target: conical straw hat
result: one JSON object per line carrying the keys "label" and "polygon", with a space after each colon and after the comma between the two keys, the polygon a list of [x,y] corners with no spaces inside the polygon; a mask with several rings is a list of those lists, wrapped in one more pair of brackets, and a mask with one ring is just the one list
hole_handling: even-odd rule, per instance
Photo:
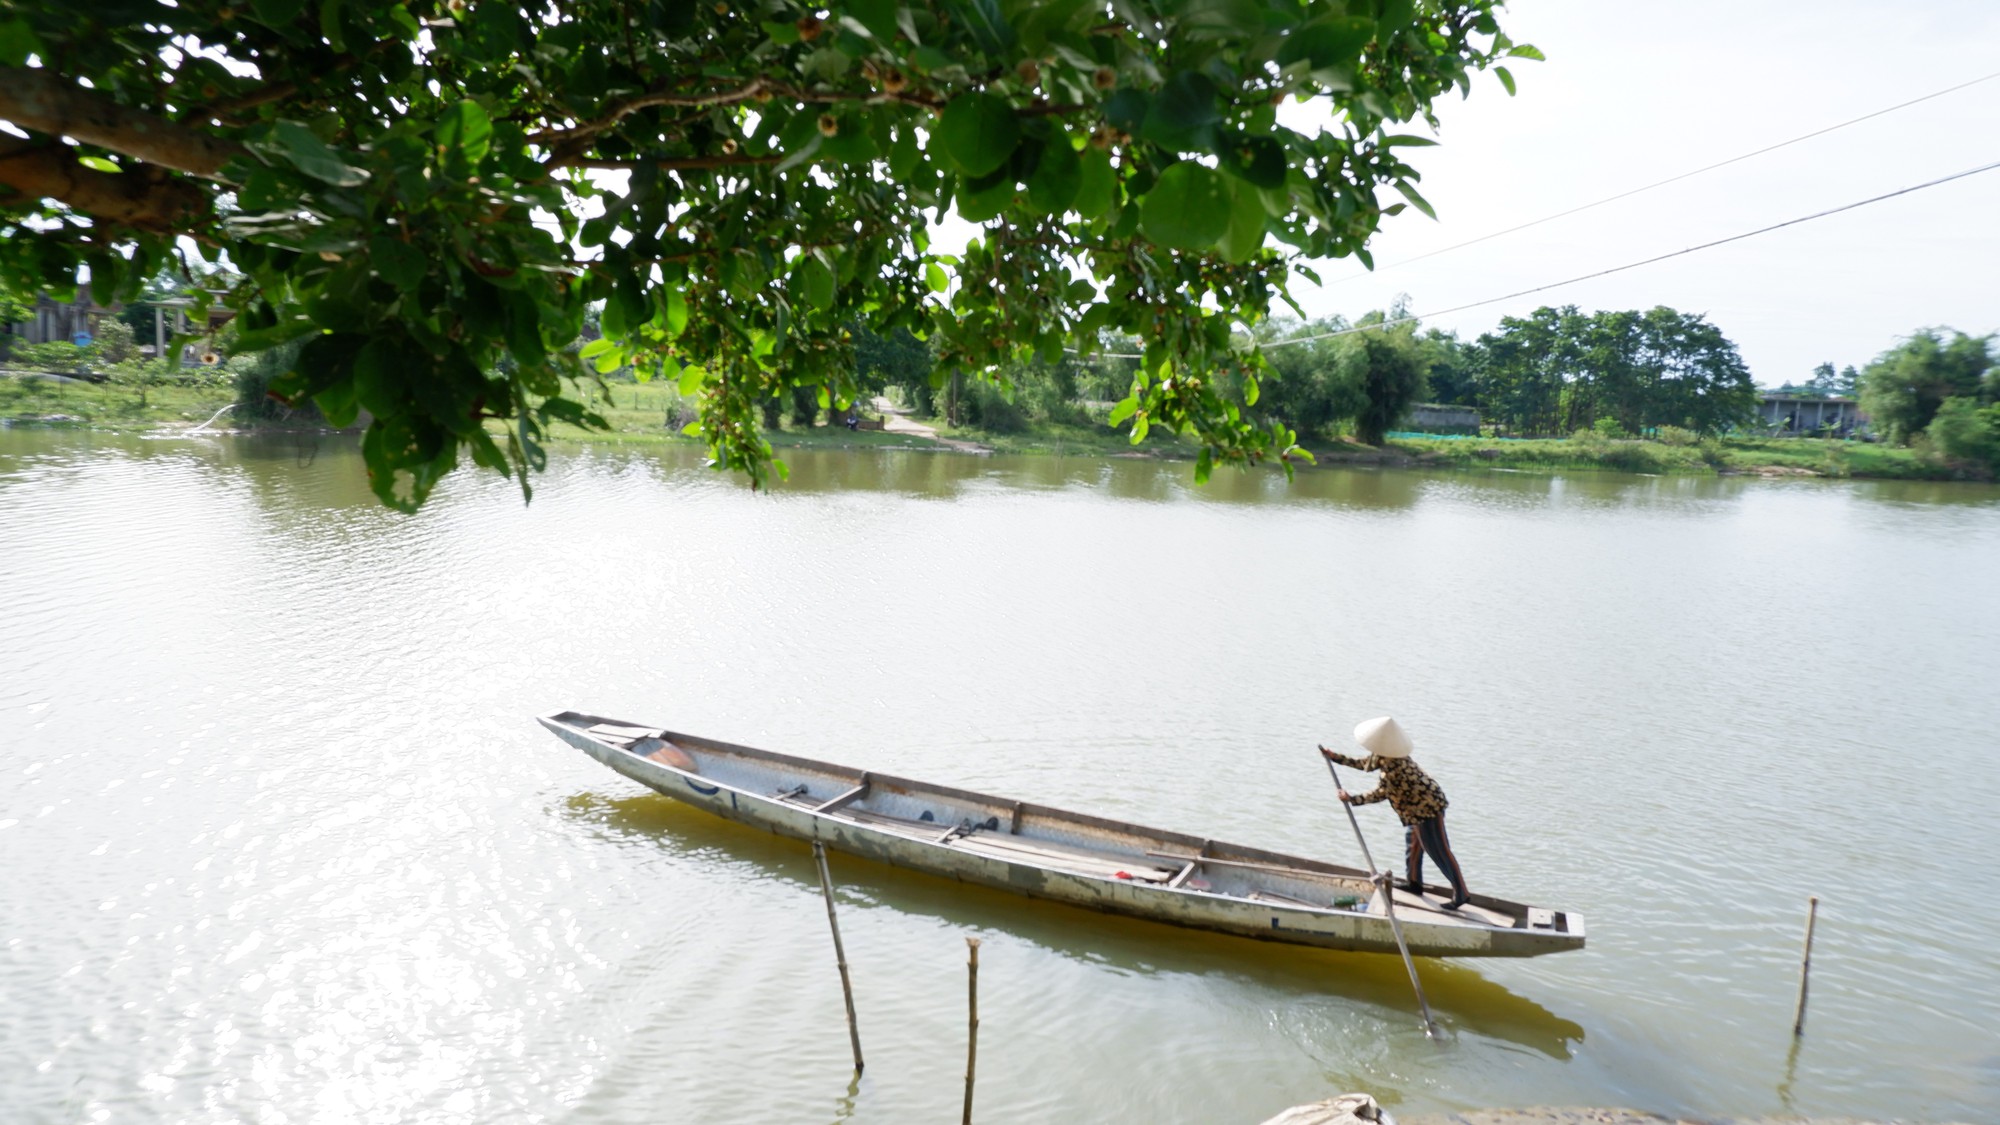
{"label": "conical straw hat", "polygon": [[1382,716],[1361,722],[1354,730],[1354,737],[1359,744],[1377,756],[1384,758],[1408,758],[1413,750],[1413,743],[1407,734],[1392,717]]}

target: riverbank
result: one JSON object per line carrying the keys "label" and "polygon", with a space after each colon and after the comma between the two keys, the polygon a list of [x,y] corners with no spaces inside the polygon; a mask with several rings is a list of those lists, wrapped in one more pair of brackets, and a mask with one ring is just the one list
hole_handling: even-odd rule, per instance
{"label": "riverbank", "polygon": [[[1319,465],[1488,469],[1546,472],[1602,471],[1662,475],[1755,475],[1890,480],[1983,480],[1991,477],[1906,448],[1873,443],[1802,438],[1724,437],[1678,443],[1589,437],[1530,440],[1437,437],[1392,439],[1380,448],[1342,440],[1305,442]],[[774,448],[926,450],[948,452],[1193,460],[1199,447],[1184,437],[1156,432],[1142,446],[1131,446],[1126,435],[1095,420],[1075,423],[1035,422],[1015,432],[950,426],[941,419],[909,419],[884,430],[848,430],[844,426],[787,424],[767,434]],[[146,387],[33,378],[0,378],[0,425],[56,425],[129,432],[189,427],[206,422],[236,399],[228,383],[167,383]],[[587,403],[611,424],[604,433],[557,425],[550,437],[559,443],[629,446],[693,443],[680,429],[686,420],[684,400],[666,384],[618,384],[609,399],[594,394]],[[241,430],[247,427],[226,414],[219,425]]]}

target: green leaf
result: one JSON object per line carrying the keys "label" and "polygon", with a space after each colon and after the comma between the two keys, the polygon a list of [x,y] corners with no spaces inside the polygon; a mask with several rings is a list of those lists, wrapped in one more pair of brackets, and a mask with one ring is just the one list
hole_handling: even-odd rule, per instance
{"label": "green leaf", "polygon": [[379,235],[369,238],[368,250],[371,263],[377,275],[404,292],[415,292],[429,273],[430,261],[421,249],[391,237]]}
{"label": "green leaf", "polygon": [[1227,229],[1221,243],[1221,252],[1228,261],[1239,264],[1246,261],[1263,246],[1268,216],[1257,188],[1235,181]]}
{"label": "green leaf", "polygon": [[1189,32],[1193,39],[1252,38],[1261,35],[1265,30],[1262,6],[1252,0],[1186,0],[1179,5],[1179,26]]}
{"label": "green leaf", "polygon": [[[379,419],[403,412],[409,396],[405,375],[428,377],[431,372],[412,370],[412,358],[395,342],[383,336],[371,340],[360,349],[353,362],[352,392],[358,404]],[[420,365],[426,368],[430,366],[427,362]]]}
{"label": "green leaf", "polygon": [[1194,474],[1195,484],[1206,484],[1212,474],[1213,464],[1212,454],[1210,447],[1204,446],[1198,455]]}
{"label": "green leaf", "polygon": [[516,362],[528,367],[538,367],[547,361],[547,348],[541,332],[539,304],[527,292],[517,289],[509,291],[506,298],[507,314],[506,338],[509,352]]}
{"label": "green leaf", "polygon": [[848,0],[846,7],[856,20],[865,27],[872,36],[882,44],[891,44],[896,37],[898,0]]}
{"label": "green leaf", "polygon": [[683,291],[677,288],[669,288],[666,295],[667,332],[670,339],[678,338],[686,329],[689,315],[686,299]]}
{"label": "green leaf", "polygon": [[691,364],[682,368],[679,377],[678,392],[684,396],[692,396],[698,392],[702,384],[706,380],[707,374],[703,367]]}
{"label": "green leaf", "polygon": [[835,293],[835,280],[831,270],[815,253],[807,253],[801,258],[795,273],[799,280],[807,302],[822,311],[829,311],[833,308]]}
{"label": "green leaf", "polygon": [[1286,37],[1276,54],[1276,60],[1281,69],[1303,61],[1310,71],[1322,71],[1354,63],[1376,32],[1376,22],[1361,17],[1327,17],[1299,27]]}
{"label": "green leaf", "polygon": [[915,129],[906,125],[898,130],[898,134],[890,149],[888,160],[888,170],[895,180],[907,180],[915,170],[920,158]]}
{"label": "green leaf", "polygon": [[926,282],[931,292],[942,293],[949,288],[949,280],[945,271],[936,262],[928,262],[925,267]]}
{"label": "green leaf", "polygon": [[1415,18],[1416,0],[1383,0],[1382,13],[1377,30],[1377,37],[1385,44],[1410,25]]}
{"label": "green leaf", "polygon": [[983,223],[996,217],[1014,202],[1015,188],[1011,179],[1002,176],[980,191],[968,190],[960,192],[956,202],[956,210],[960,218],[970,223]]}
{"label": "green leaf", "polygon": [[436,142],[443,150],[460,152],[468,165],[477,165],[483,160],[489,150],[493,129],[492,122],[483,108],[472,99],[464,99],[448,108],[439,118],[435,127]]}
{"label": "green leaf", "polygon": [[1223,169],[1259,188],[1272,189],[1282,188],[1286,181],[1288,166],[1284,146],[1273,138],[1235,135],[1218,144],[1219,163]]}
{"label": "green leaf", "polygon": [[611,373],[625,365],[626,356],[621,349],[614,348],[597,356],[593,361],[593,368],[600,373]]}
{"label": "green leaf", "polygon": [[1508,69],[1503,66],[1496,66],[1492,69],[1510,96],[1514,96],[1517,92],[1515,80]]}
{"label": "green leaf", "polygon": [[313,401],[319,409],[327,424],[336,429],[343,429],[353,424],[358,417],[359,405],[355,382],[348,380],[328,388],[313,396]]}
{"label": "green leaf", "polygon": [[601,337],[585,344],[579,351],[580,358],[587,359],[593,359],[616,347],[615,342],[608,338]]}
{"label": "green leaf", "polygon": [[294,370],[272,381],[269,389],[282,397],[295,401],[301,397],[311,397],[351,377],[355,355],[366,341],[365,336],[349,333],[317,335],[302,348],[295,363]]}
{"label": "green leaf", "polygon": [[1203,131],[1221,118],[1215,84],[1202,73],[1182,71],[1169,80],[1151,102],[1141,132],[1145,138],[1170,149],[1179,150],[1206,147]]}
{"label": "green leaf", "polygon": [[1145,92],[1129,87],[1118,89],[1103,102],[1103,112],[1107,121],[1122,131],[1136,134],[1140,132],[1148,115],[1150,99]]}
{"label": "green leaf", "polygon": [[346,47],[341,20],[341,9],[345,0],[320,0],[319,9],[319,22],[321,36],[334,51],[344,51]]}
{"label": "green leaf", "polygon": [[294,192],[287,190],[290,177],[283,175],[279,169],[261,165],[251,173],[238,193],[238,204],[243,212],[253,214],[280,209],[281,204],[293,201]]}
{"label": "green leaf", "polygon": [[1253,374],[1246,373],[1244,377],[1244,402],[1246,406],[1254,406],[1260,398],[1260,385]]}
{"label": "green leaf", "polygon": [[1129,440],[1133,446],[1142,443],[1150,429],[1150,423],[1146,414],[1138,414],[1133,423]]}
{"label": "green leaf", "polygon": [[25,20],[18,18],[0,24],[0,65],[23,67],[30,55],[41,57],[46,65],[47,58],[45,49],[32,29]]}
{"label": "green leaf", "polygon": [[1085,221],[1095,221],[1104,217],[1113,210],[1116,191],[1116,174],[1111,165],[1107,154],[1094,148],[1081,154],[1079,186],[1072,206]]}
{"label": "green leaf", "polygon": [[1135,414],[1139,405],[1138,395],[1134,393],[1114,405],[1107,418],[1107,425],[1115,427]]}
{"label": "green leaf", "polygon": [[1141,201],[1140,228],[1147,239],[1160,246],[1191,251],[1202,251],[1213,247],[1229,231],[1234,204],[1230,183],[1219,172],[1192,162],[1182,162],[1169,167]]}
{"label": "green leaf", "polygon": [[1407,181],[1400,180],[1395,182],[1394,186],[1415,207],[1434,220],[1437,218],[1435,211],[1425,198]]}
{"label": "green leaf", "polygon": [[85,155],[77,158],[77,163],[94,170],[111,174],[118,174],[123,171],[115,162],[102,157],[91,155]]}
{"label": "green leaf", "polygon": [[279,121],[271,134],[292,164],[305,174],[335,186],[352,187],[365,183],[369,177],[366,171],[349,165],[305,126],[294,122]]}
{"label": "green leaf", "polygon": [[1083,167],[1075,150],[1061,131],[1057,131],[1045,144],[1035,170],[1027,180],[1028,200],[1036,210],[1048,215],[1059,215],[1068,211],[1080,191]]}
{"label": "green leaf", "polygon": [[983,92],[961,95],[948,103],[938,123],[938,134],[946,154],[959,169],[969,176],[984,176],[999,169],[1012,153],[1020,137],[1020,126],[1012,107],[1000,97]]}

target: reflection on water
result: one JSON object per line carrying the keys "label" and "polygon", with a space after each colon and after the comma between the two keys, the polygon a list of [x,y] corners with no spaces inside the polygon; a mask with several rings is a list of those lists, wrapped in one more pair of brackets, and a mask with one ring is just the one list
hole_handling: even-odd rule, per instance
{"label": "reflection on water", "polygon": [[[461,473],[415,518],[381,510],[348,438],[168,439],[0,431],[0,997],[0,1121],[315,1122],[949,1120],[962,1099],[965,935],[981,936],[980,1116],[997,1121],[1247,1122],[1349,1088],[1419,1112],[1527,1104],[1622,1104],[1697,1116],[1798,1112],[1918,1120],[1991,1120],[2000,1101],[1991,1029],[2000,1025],[2000,886],[1977,858],[2000,852],[1991,661],[2000,648],[2000,490],[1984,486],[1354,470],[1224,473],[1197,490],[1186,464],[791,450],[792,484],[756,495],[687,448],[567,451],[525,505],[510,481]],[[566,706],[630,716],[759,746],[1348,863],[1354,847],[1311,746],[1394,710],[1451,796],[1454,844],[1475,888],[1585,913],[1592,944],[1578,955],[1423,967],[1449,1045],[1425,1041],[1396,960],[1280,947],[1096,915],[835,856],[869,1069],[853,1087],[838,982],[807,852],[650,795],[546,735],[530,716]],[[1787,1057],[1805,896],[1822,896],[1810,1026]],[[1361,814],[1379,856],[1394,851],[1394,820],[1377,807]]]}
{"label": "reflection on water", "polygon": [[[925,915],[960,929],[1001,930],[1066,958],[1122,974],[1190,973],[1220,975],[1275,991],[1320,993],[1392,1012],[1413,1007],[1406,971],[1398,958],[1265,943],[1150,923],[1016,896],[849,855],[833,854],[840,905]],[[795,841],[718,818],[654,793],[611,799],[585,791],[561,803],[561,814],[692,863],[698,877],[726,882],[747,879],[782,881],[804,894],[819,894],[818,878],[807,848]],[[1431,1001],[1452,1029],[1504,1039],[1560,1059],[1585,1035],[1582,1027],[1490,981],[1466,963],[1423,961],[1419,970]]]}

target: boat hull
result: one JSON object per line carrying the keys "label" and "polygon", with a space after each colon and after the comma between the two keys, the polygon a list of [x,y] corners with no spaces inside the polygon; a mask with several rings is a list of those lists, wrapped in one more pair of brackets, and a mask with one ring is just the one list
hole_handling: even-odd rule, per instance
{"label": "boat hull", "polygon": [[[760,789],[662,763],[586,730],[593,717],[562,712],[538,720],[559,737],[613,770],[659,793],[726,819],[867,859],[1025,896],[1107,913],[1255,939],[1321,948],[1394,954],[1398,945],[1377,890],[1368,904],[1342,909],[1249,899],[1238,895],[1117,877],[1125,872],[1063,870],[1063,864],[969,850],[970,838],[939,840],[856,820],[852,806],[821,811]],[[1119,854],[1160,856],[1203,849],[1210,855],[1254,858],[1207,861],[1255,869],[1260,857],[1284,862],[1315,879],[1349,878],[1366,894],[1365,872],[1207,841],[897,778],[861,775],[865,786],[953,809],[996,810],[992,825],[1009,811],[1017,825],[1023,810],[1054,825],[1063,843],[1103,836],[1120,844]],[[1412,955],[1437,957],[1522,957],[1579,948],[1585,943],[1580,917],[1552,912],[1549,925],[1527,926],[1525,912],[1506,926],[1475,924],[1422,909],[1398,894],[1397,913]],[[802,779],[836,793],[857,777],[857,771],[664,731],[663,737],[705,759],[714,754],[752,755],[781,774],[788,763]],[[1020,846],[1032,850],[1035,837],[1020,836]],[[1474,901],[1525,910],[1499,900]],[[950,820],[935,825],[945,836]]]}

